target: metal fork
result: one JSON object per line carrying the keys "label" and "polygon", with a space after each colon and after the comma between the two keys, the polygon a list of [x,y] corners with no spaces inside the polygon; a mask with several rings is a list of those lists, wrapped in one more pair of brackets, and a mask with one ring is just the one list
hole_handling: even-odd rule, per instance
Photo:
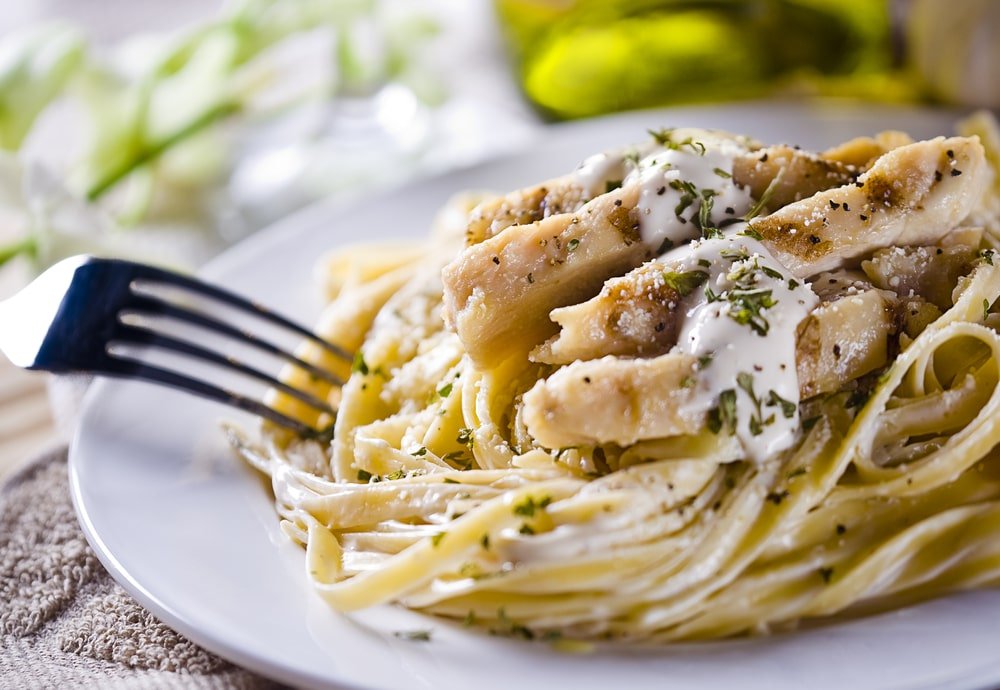
{"label": "metal fork", "polygon": [[210,299],[313,342],[335,356],[351,361],[351,354],[280,315],[228,291],[170,271],[128,261],[77,256],[54,265],[16,295],[0,303],[0,350],[18,367],[60,373],[86,373],[144,380],[173,387],[253,413],[307,438],[329,438],[332,428],[316,429],[274,409],[263,402],[210,383],[115,352],[114,344],[148,346],[198,359],[264,383],[291,396],[318,411],[336,415],[329,403],[234,358],[148,326],[127,323],[126,315],[167,317],[200,327],[282,359],[331,384],[342,385],[341,378],[302,359],[269,340],[210,315],[149,292],[159,288]]}

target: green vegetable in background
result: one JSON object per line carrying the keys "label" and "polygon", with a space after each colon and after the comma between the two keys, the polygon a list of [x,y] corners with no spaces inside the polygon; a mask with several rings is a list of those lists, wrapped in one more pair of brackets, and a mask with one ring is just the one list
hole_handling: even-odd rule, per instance
{"label": "green vegetable in background", "polygon": [[62,26],[52,26],[25,33],[6,37],[0,45],[0,148],[10,150],[19,148],[38,116],[61,92],[80,66],[85,56],[85,44],[78,31]]}

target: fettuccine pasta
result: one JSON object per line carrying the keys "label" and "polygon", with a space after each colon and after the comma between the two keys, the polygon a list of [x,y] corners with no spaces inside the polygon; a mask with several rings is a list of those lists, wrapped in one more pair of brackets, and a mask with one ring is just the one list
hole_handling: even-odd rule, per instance
{"label": "fettuccine pasta", "polygon": [[239,454],[271,478],[283,531],[305,547],[309,580],[331,607],[343,612],[391,602],[504,635],[655,643],[723,637],[786,628],[805,619],[880,611],[952,591],[1000,584],[1000,317],[999,191],[995,123],[981,116],[962,125],[967,135],[916,142],[898,131],[860,138],[817,154],[711,130],[662,130],[635,148],[597,154],[569,175],[502,196],[462,194],[441,213],[428,240],[418,245],[340,248],[321,263],[320,273],[333,298],[316,332],[357,356],[348,364],[307,343],[300,355],[341,375],[347,383],[335,388],[291,368],[285,379],[335,403],[337,419],[325,419],[278,392],[273,405],[318,427],[335,423],[329,443],[297,439],[268,427],[257,441],[231,429]]}

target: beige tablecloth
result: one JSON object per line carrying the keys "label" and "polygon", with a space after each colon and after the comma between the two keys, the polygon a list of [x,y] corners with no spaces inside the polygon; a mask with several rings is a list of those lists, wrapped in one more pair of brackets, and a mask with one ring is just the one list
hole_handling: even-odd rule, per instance
{"label": "beige tablecloth", "polygon": [[110,578],[88,545],[76,519],[69,496],[66,451],[60,448],[26,464],[0,486],[0,688],[201,688],[240,689],[281,687],[208,653],[158,621]]}

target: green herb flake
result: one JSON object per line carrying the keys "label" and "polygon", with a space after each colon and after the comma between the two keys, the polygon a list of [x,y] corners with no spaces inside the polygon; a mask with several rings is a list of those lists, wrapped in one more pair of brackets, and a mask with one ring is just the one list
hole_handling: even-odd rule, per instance
{"label": "green herb flake", "polygon": [[573,252],[578,248],[580,244],[580,239],[574,238],[568,241],[567,247],[569,252]]}
{"label": "green herb flake", "polygon": [[522,523],[519,529],[519,533],[523,535],[535,535],[535,530],[527,523]]}
{"label": "green herb flake", "polygon": [[758,289],[750,290],[733,290],[729,292],[727,298],[731,305],[729,311],[728,316],[741,325],[747,325],[760,336],[766,336],[769,330],[769,323],[761,312],[776,305],[777,301],[772,298],[772,290]]}
{"label": "green herb flake", "polygon": [[797,405],[794,403],[781,397],[773,389],[770,390],[766,404],[769,406],[779,406],[785,418],[793,418],[797,409]]}
{"label": "green herb flake", "polygon": [[456,440],[459,444],[465,445],[470,448],[472,448],[474,441],[474,430],[470,428],[461,428],[458,433]]}
{"label": "green herb flake", "polygon": [[445,536],[446,532],[439,532],[431,536],[431,540],[432,546],[436,548],[441,542]]}
{"label": "green herb flake", "polygon": [[438,395],[442,398],[447,398],[451,393],[453,389],[453,383],[449,382],[437,390]]}
{"label": "green herb flake", "polygon": [[761,265],[760,270],[766,275],[776,280],[784,280],[784,275],[778,271],[765,265]]}
{"label": "green herb flake", "polygon": [[366,482],[370,481],[373,475],[369,472],[363,469],[359,469],[357,472],[357,476],[358,480],[362,482]]}
{"label": "green herb flake", "polygon": [[484,533],[480,539],[480,544],[484,550],[488,550],[490,547],[490,538],[488,533]]}
{"label": "green herb flake", "polygon": [[621,187],[623,180],[609,180],[605,182],[605,193],[609,193]]}
{"label": "green herb flake", "polygon": [[990,306],[988,299],[984,298],[983,301],[983,318],[984,320],[988,318]]}
{"label": "green herb flake", "polygon": [[398,631],[394,632],[394,636],[400,639],[412,641],[428,642],[431,641],[432,631],[428,630],[415,630],[411,631]]}
{"label": "green herb flake", "polygon": [[686,297],[708,280],[708,274],[702,271],[694,271],[683,272],[665,271],[663,277],[666,284],[670,287],[681,297]]}
{"label": "green herb flake", "polygon": [[711,409],[708,414],[708,427],[712,432],[717,434],[724,429],[731,434],[735,433],[737,419],[736,412],[736,391],[733,389],[727,389],[720,393],[718,406]]}
{"label": "green herb flake", "polygon": [[748,237],[758,241],[763,241],[763,237],[757,230],[748,227],[747,229],[740,233],[737,234]]}
{"label": "green herb flake", "polygon": [[443,483],[448,484],[459,484],[461,483],[453,479],[447,477],[443,479]]}
{"label": "green herb flake", "polygon": [[399,469],[385,476],[385,479],[391,481],[402,479],[406,477],[406,473],[404,469]]}
{"label": "green herb flake", "polygon": [[723,237],[722,230],[713,224],[711,218],[711,214],[714,203],[715,190],[702,190],[701,195],[702,199],[699,210],[699,225],[702,232],[702,236],[706,239],[719,239]]}
{"label": "green herb flake", "polygon": [[359,351],[356,352],[352,363],[351,372],[354,373],[359,373],[363,376],[367,376],[370,372],[369,368],[364,358],[363,352]]}
{"label": "green herb flake", "polygon": [[544,510],[552,501],[551,496],[546,496],[537,501],[531,496],[527,496],[524,500],[517,504],[513,508],[513,514],[528,517],[533,517],[537,511]]}
{"label": "green herb flake", "polygon": [[714,167],[713,171],[716,175],[725,179],[729,179],[732,178],[732,174],[718,167]]}
{"label": "green herb flake", "polygon": [[744,217],[744,221],[749,221],[761,214],[767,207],[767,205],[780,184],[784,176],[786,168],[783,167],[770,183],[757,201]]}

